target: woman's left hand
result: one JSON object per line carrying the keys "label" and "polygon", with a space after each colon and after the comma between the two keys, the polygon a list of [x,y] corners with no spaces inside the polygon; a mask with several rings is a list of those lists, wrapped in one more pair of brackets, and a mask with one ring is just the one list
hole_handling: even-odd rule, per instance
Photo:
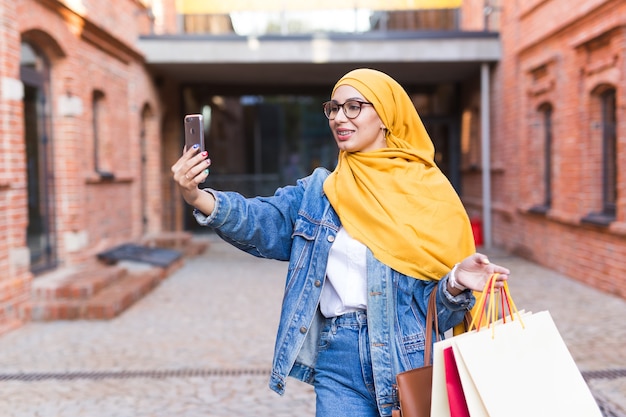
{"label": "woman's left hand", "polygon": [[501,288],[509,276],[510,272],[507,268],[491,263],[485,254],[476,253],[466,258],[456,267],[455,274],[456,282],[464,287],[468,288],[475,291],[482,291],[492,275],[497,273],[495,288]]}

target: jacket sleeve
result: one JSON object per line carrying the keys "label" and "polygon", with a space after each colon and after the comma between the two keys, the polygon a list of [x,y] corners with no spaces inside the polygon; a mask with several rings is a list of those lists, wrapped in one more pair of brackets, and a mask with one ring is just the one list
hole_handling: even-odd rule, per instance
{"label": "jacket sleeve", "polygon": [[440,332],[444,332],[462,322],[466,312],[472,308],[475,302],[475,298],[470,290],[462,291],[459,295],[454,296],[447,290],[448,282],[448,274],[439,281],[437,298],[437,307],[439,326]]}
{"label": "jacket sleeve", "polygon": [[291,250],[293,227],[308,181],[308,177],[297,181],[296,185],[277,189],[274,195],[269,197],[262,197],[246,198],[237,192],[227,192],[210,189],[204,191],[212,193],[216,201],[215,207],[210,216],[206,216],[197,210],[194,210],[194,216],[199,224],[205,226],[213,228],[220,237],[234,246],[257,257],[288,261]]}

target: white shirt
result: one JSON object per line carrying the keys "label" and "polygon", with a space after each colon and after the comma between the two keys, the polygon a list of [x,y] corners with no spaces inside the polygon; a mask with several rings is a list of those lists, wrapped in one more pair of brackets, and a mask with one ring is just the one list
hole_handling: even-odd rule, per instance
{"label": "white shirt", "polygon": [[326,273],[326,282],[322,291],[320,303],[320,310],[325,317],[335,317],[350,311],[362,310],[367,308],[367,293],[366,246],[351,237],[344,228],[340,228],[330,250]]}

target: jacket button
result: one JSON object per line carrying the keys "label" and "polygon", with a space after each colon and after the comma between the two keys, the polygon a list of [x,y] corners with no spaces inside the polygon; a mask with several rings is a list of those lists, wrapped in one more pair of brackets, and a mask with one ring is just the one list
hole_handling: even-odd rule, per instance
{"label": "jacket button", "polygon": [[330,234],[327,238],[328,242],[332,242],[330,243],[334,242],[335,238],[335,236],[331,235]]}
{"label": "jacket button", "polygon": [[320,287],[321,285],[321,281],[319,280],[315,280],[314,285],[316,287]]}
{"label": "jacket button", "polygon": [[278,384],[277,382],[277,388],[280,390],[284,389],[283,388],[283,384],[279,382]]}
{"label": "jacket button", "polygon": [[307,328],[303,326],[300,328],[300,332],[303,334],[305,334],[307,332]]}

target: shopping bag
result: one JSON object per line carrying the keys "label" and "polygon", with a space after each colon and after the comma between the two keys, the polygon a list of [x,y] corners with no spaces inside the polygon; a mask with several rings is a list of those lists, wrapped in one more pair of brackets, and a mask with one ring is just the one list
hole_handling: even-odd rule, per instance
{"label": "shopping bag", "polygon": [[[486,295],[494,291],[496,275],[494,275],[480,294],[471,314],[466,314],[465,332],[444,340],[436,342],[433,347],[433,377],[431,407],[431,416],[442,417],[452,417],[450,401],[458,401],[458,397],[451,400],[448,395],[447,370],[445,365],[444,350],[452,347],[455,341],[476,331],[476,328],[490,324],[484,313],[488,306],[492,306],[487,315],[493,320],[497,319],[493,317],[493,310],[496,304],[494,298],[489,299]],[[489,417],[481,400],[466,372],[458,372],[468,409],[473,410],[472,417]],[[510,314],[514,308],[519,317],[528,314],[524,311],[517,312],[509,293],[502,291],[498,294],[502,297],[508,297],[506,304],[509,315],[507,319],[511,320]],[[507,320],[506,316],[497,320],[496,324]],[[455,357],[455,362],[459,365],[458,361]],[[465,366],[461,361],[460,366]]]}
{"label": "shopping bag", "polygon": [[[431,416],[440,417],[452,417],[450,407],[450,400],[448,397],[448,388],[446,372],[447,370],[444,355],[444,350],[451,348],[456,341],[460,338],[465,337],[477,331],[473,330],[456,336],[452,338],[445,339],[435,343],[433,347],[433,366],[431,412]],[[466,371],[464,372],[459,372],[459,376],[463,390],[466,402],[472,405],[468,409],[474,410],[470,417],[488,417],[481,400]],[[456,367],[465,365],[461,362],[459,365],[459,359],[455,357]],[[522,317],[529,313],[522,310],[518,313]],[[470,395],[465,394],[470,390]],[[500,319],[497,324],[502,323]]]}
{"label": "shopping bag", "polygon": [[446,384],[449,408],[451,417],[470,417],[469,411],[463,390],[459,372],[455,359],[453,347],[444,348],[444,363]]}
{"label": "shopping bag", "polygon": [[[452,338],[445,339],[435,343],[433,347],[433,368],[432,383],[431,416],[442,417],[451,417],[447,390],[445,362],[444,355],[444,350],[452,347],[453,342],[459,338],[464,337],[469,333],[464,333]],[[477,398],[477,395],[469,398],[471,400]]]}
{"label": "shopping bag", "polygon": [[[471,417],[540,417],[569,416],[602,417],[600,410],[573,359],[548,311],[519,315],[510,297],[506,283],[499,299],[494,296],[493,281],[490,288],[486,288],[478,302],[484,303],[489,326],[450,340],[469,412]],[[499,318],[495,310],[501,313],[508,307],[510,313],[509,320]],[[485,301],[491,296],[491,301]]]}

